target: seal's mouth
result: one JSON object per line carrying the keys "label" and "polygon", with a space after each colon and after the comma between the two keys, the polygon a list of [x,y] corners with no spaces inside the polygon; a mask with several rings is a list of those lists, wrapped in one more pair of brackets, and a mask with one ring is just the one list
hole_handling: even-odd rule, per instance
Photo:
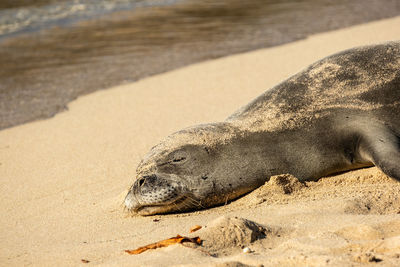
{"label": "seal's mouth", "polygon": [[132,212],[142,216],[160,214],[164,213],[179,212],[184,210],[185,206],[185,202],[188,198],[187,196],[183,196],[179,198],[178,198],[171,202],[165,203],[159,204],[161,203],[154,204],[142,205],[130,209],[128,210]]}

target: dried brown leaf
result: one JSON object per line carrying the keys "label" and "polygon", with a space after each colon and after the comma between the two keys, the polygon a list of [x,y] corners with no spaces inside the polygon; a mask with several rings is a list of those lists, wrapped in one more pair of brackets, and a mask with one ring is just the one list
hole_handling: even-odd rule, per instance
{"label": "dried brown leaf", "polygon": [[178,236],[174,237],[164,240],[154,243],[141,247],[138,248],[134,250],[124,250],[129,254],[139,254],[150,249],[155,249],[163,247],[166,247],[175,244],[187,242],[195,243],[195,244],[199,245],[201,244],[201,240],[198,236],[193,238],[177,235]]}

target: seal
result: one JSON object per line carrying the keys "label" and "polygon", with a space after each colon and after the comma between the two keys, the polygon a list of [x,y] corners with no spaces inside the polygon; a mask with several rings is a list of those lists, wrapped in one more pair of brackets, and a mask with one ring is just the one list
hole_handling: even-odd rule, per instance
{"label": "seal", "polygon": [[125,199],[125,206],[131,212],[143,215],[177,212],[206,208],[225,203],[251,191],[264,184],[271,176],[289,173],[301,180],[314,179],[344,171],[375,165],[392,178],[400,180],[400,42],[392,42],[384,44],[356,48],[344,51],[321,60],[266,92],[237,111],[223,122],[200,125],[184,129],[167,137],[157,145],[146,155],[137,168],[137,177]]}

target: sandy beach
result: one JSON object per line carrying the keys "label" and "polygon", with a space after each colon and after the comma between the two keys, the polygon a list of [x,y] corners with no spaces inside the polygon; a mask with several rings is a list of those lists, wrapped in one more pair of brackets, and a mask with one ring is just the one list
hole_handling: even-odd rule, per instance
{"label": "sandy beach", "polygon": [[[0,131],[0,238],[2,242],[0,253],[0,266],[67,266],[86,265],[119,266],[279,266],[361,266],[372,264],[383,266],[398,266],[400,262],[400,183],[390,179],[376,168],[369,168],[322,179],[299,186],[293,183],[292,193],[285,193],[280,184],[273,180],[245,197],[221,207],[182,214],[142,217],[128,215],[123,208],[124,197],[135,176],[135,169],[143,155],[164,136],[191,125],[222,120],[266,90],[301,70],[313,62],[338,51],[356,46],[379,43],[400,39],[400,17],[397,17],[312,36],[307,39],[276,47],[231,56],[189,66],[135,82],[86,95],[69,104],[67,110],[50,119],[30,123]],[[202,247],[179,244],[130,256],[126,251],[178,235],[198,236],[204,241]],[[189,229],[196,224],[203,228],[190,234]],[[249,247],[250,253],[244,253],[242,247]]]}

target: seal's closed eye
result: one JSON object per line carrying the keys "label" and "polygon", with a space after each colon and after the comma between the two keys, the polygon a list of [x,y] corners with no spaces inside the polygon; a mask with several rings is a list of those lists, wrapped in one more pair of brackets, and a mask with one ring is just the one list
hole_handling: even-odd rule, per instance
{"label": "seal's closed eye", "polygon": [[188,157],[189,158],[187,153],[183,151],[177,151],[173,153],[168,157],[168,161],[163,162],[157,165],[160,167],[160,166],[171,165],[176,165],[181,164],[187,161]]}
{"label": "seal's closed eye", "polygon": [[175,164],[179,164],[184,163],[189,157],[187,152],[181,150],[180,151],[176,151],[174,154],[173,152],[170,163]]}
{"label": "seal's closed eye", "polygon": [[176,163],[181,162],[186,160],[186,157],[182,157],[178,158],[173,159],[173,161],[171,162]]}

